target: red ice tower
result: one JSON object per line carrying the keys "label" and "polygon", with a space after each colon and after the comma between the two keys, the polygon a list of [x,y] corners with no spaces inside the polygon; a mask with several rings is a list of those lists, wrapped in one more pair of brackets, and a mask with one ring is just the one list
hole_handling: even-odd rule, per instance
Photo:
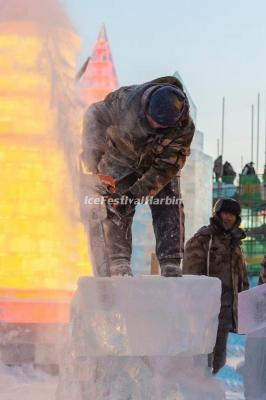
{"label": "red ice tower", "polygon": [[118,88],[118,81],[116,72],[107,35],[105,26],[103,25],[101,29],[94,49],[91,57],[86,62],[79,74],[80,79],[79,83],[80,91],[80,96],[85,108],[86,108],[93,103],[102,100],[110,92]]}

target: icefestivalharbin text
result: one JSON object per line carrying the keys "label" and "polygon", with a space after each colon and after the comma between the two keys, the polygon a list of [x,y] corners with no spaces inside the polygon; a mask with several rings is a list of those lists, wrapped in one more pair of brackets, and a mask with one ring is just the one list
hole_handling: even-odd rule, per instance
{"label": "icefestivalharbin text", "polygon": [[126,196],[122,196],[119,198],[107,198],[103,196],[96,197],[94,196],[90,196],[86,195],[84,198],[84,205],[102,205],[106,203],[109,205],[131,205],[135,206],[139,204],[163,205],[177,205],[182,203],[182,199],[175,197],[166,196],[165,198],[160,198],[148,196],[143,196],[139,199],[132,199]]}

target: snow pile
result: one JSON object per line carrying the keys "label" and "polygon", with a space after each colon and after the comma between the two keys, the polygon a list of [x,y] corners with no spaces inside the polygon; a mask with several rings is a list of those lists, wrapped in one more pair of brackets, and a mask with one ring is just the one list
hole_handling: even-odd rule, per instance
{"label": "snow pile", "polygon": [[182,400],[221,400],[225,398],[224,391],[218,381],[212,377],[207,367],[207,354],[212,351],[215,343],[220,305],[221,284],[219,280],[214,278],[191,276],[180,278],[163,278],[154,276],[132,278],[128,277],[100,278],[82,278],[72,304],[72,318],[69,343],[63,356],[60,382],[57,393],[57,400],[88,400],[92,399],[103,400]]}
{"label": "snow pile", "polygon": [[31,365],[26,365],[18,367],[7,367],[0,363],[0,396],[1,400],[55,400],[55,395],[57,379],[48,375],[41,371],[34,369]]}

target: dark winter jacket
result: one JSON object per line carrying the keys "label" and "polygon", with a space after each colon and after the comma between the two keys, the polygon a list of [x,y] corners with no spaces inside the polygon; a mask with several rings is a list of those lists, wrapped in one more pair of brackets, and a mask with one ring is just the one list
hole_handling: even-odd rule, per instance
{"label": "dark winter jacket", "polygon": [[96,103],[89,107],[84,118],[82,145],[82,159],[90,172],[113,176],[117,180],[121,179],[130,174],[135,173],[139,179],[130,187],[130,191],[136,198],[149,195],[156,195],[180,170],[184,165],[186,158],[190,153],[190,146],[195,130],[194,124],[190,116],[182,128],[174,128],[154,129],[150,127],[145,115],[145,96],[148,89],[155,86],[172,85],[182,88],[181,84],[175,77],[165,77],[140,85],[123,87],[109,94],[104,101]]}
{"label": "dark winter jacket", "polygon": [[222,329],[229,329],[233,331],[237,331],[238,310],[238,293],[249,288],[246,265],[241,247],[241,241],[245,238],[245,234],[243,230],[239,228],[240,220],[231,232],[225,232],[218,216],[210,219],[210,225],[202,228],[187,242],[184,255],[183,266],[183,274],[207,275],[219,278],[222,282],[221,310],[219,317],[219,327]]}

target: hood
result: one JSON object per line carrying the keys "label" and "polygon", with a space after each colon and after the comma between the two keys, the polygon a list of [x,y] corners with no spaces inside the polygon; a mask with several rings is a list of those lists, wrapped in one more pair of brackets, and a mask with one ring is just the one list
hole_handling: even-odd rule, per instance
{"label": "hood", "polygon": [[214,231],[223,233],[230,234],[232,238],[232,243],[237,244],[239,244],[242,240],[246,238],[246,235],[244,231],[240,226],[241,222],[241,218],[239,216],[234,226],[231,230],[225,230],[225,229],[219,216],[214,215],[216,216],[211,217],[210,220],[210,224]]}

